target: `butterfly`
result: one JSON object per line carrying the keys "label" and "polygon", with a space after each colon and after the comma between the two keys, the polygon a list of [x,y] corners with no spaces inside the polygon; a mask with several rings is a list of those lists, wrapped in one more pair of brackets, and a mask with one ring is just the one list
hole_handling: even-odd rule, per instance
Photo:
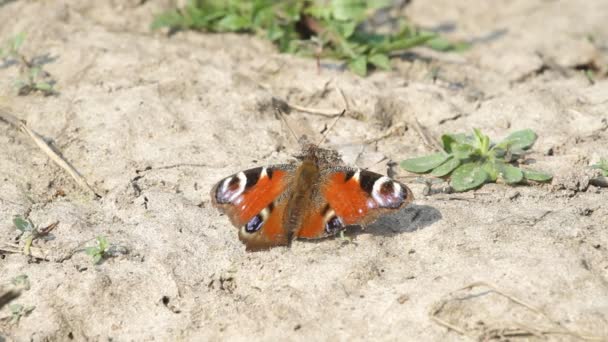
{"label": "butterfly", "polygon": [[339,155],[336,151],[321,148],[313,144],[306,144],[298,158],[302,161],[299,165],[287,164],[259,167],[239,172],[221,180],[211,189],[211,197],[213,205],[227,215],[233,225],[239,229],[238,236],[245,245],[247,251],[257,251],[279,246],[289,245],[294,238],[318,239],[334,235],[351,225],[365,225],[373,222],[382,215],[404,207],[414,200],[412,191],[405,185],[386,176],[357,168],[344,166]]}

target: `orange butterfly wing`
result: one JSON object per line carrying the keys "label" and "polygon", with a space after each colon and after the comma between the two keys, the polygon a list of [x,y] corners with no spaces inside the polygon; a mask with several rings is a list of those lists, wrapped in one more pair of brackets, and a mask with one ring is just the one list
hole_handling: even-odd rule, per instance
{"label": "orange butterfly wing", "polygon": [[330,169],[323,173],[320,185],[320,195],[322,200],[316,207],[303,221],[302,227],[297,233],[297,237],[312,239],[333,235],[348,225],[364,225],[373,222],[380,216],[389,212],[398,210],[413,201],[413,194],[407,186],[382,175],[368,171],[344,167]]}
{"label": "orange butterfly wing", "polygon": [[217,208],[228,216],[233,225],[239,228],[239,239],[246,244],[247,250],[257,250],[279,245],[288,244],[288,235],[283,226],[283,214],[289,194],[289,184],[295,169],[294,165],[277,165],[268,167],[261,167],[243,171],[223,179],[214,186],[211,191],[212,202]]}

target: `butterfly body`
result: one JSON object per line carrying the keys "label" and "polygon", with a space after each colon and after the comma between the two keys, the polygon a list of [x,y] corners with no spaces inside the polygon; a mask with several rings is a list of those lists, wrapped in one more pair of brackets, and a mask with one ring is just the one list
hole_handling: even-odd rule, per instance
{"label": "butterfly body", "polygon": [[307,145],[299,157],[302,161],[300,165],[286,164],[255,168],[243,171],[223,179],[214,186],[211,192],[212,203],[229,217],[234,226],[239,227],[239,237],[249,251],[259,250],[289,244],[293,238],[316,239],[334,235],[349,225],[363,225],[373,222],[382,214],[402,208],[413,200],[413,195],[408,187],[385,176],[356,168],[344,166],[337,152],[320,148],[314,145]]}

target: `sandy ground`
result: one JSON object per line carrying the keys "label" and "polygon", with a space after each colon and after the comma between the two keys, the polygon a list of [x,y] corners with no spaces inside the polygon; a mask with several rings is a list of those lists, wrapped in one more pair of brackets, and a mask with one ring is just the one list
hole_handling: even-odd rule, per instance
{"label": "sandy ground", "polygon": [[[517,328],[537,334],[520,338],[539,341],[547,331],[573,333],[544,335],[548,340],[577,340],[576,334],[608,340],[608,189],[589,186],[590,164],[608,155],[608,81],[600,77],[590,82],[580,68],[606,68],[608,48],[608,1],[424,1],[414,0],[404,11],[414,22],[428,28],[444,28],[447,38],[472,40],[474,48],[464,53],[437,53],[421,48],[392,61],[395,70],[358,78],[329,60],[318,73],[314,61],[277,53],[269,43],[248,35],[179,33],[170,38],[147,29],[153,15],[171,4],[161,1],[21,1],[0,5],[0,37],[4,40],[23,30],[28,36],[22,51],[30,56],[46,56],[45,68],[57,81],[58,96],[16,96],[12,83],[17,76],[17,67],[0,66],[0,102],[56,146],[103,197],[95,200],[79,187],[23,134],[0,122],[0,243],[14,243],[17,233],[11,222],[13,215],[25,215],[41,227],[59,220],[51,240],[34,243],[48,253],[50,261],[30,261],[22,254],[0,253],[0,289],[10,290],[13,277],[27,274],[32,286],[14,302],[36,308],[17,324],[0,319],[0,341],[133,340],[381,340],[443,341],[466,339],[429,318],[430,313],[476,339],[505,337]],[[325,145],[341,152],[348,163],[386,173],[388,160],[397,161],[429,152],[413,125],[416,120],[435,138],[446,132],[466,132],[477,126],[497,140],[515,129],[532,128],[540,135],[528,162],[555,175],[552,184],[514,187],[492,184],[470,193],[423,195],[424,186],[402,171],[397,175],[415,191],[414,204],[364,230],[351,230],[352,244],[339,239],[293,243],[292,247],[248,254],[237,238],[236,229],[210,205],[209,190],[220,178],[246,168],[292,160],[299,147],[269,106],[273,96],[314,108],[341,108],[342,102],[334,87],[342,89],[356,115],[340,120]],[[88,255],[77,251],[100,235],[129,251],[95,266]],[[294,112],[288,116],[299,133],[318,134],[331,119]],[[531,309],[483,287],[453,292],[480,280],[530,305]],[[363,143],[384,134],[386,125],[408,124],[408,128],[375,143]],[[3,308],[0,318],[10,316],[9,308]]]}

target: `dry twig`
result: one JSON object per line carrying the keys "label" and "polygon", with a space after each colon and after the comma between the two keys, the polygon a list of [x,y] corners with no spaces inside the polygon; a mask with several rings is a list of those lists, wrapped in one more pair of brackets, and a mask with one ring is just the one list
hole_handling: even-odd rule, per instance
{"label": "dry twig", "polygon": [[426,131],[424,127],[422,127],[422,126],[417,119],[413,119],[413,127],[420,137],[425,145],[430,149],[434,151],[441,151],[442,149],[440,145],[433,139],[432,139]]}
{"label": "dry twig", "polygon": [[41,248],[34,247],[30,247],[28,252],[24,251],[23,247],[13,244],[5,243],[2,245],[0,245],[0,252],[4,253],[17,254],[22,254],[27,256],[31,256],[32,258],[40,260],[51,261],[51,256],[50,258],[49,253]]}
{"label": "dry twig", "polygon": [[295,110],[315,115],[325,116],[326,117],[336,117],[341,115],[345,109],[348,114],[349,110],[349,104],[347,99],[343,92],[340,88],[336,86],[335,88],[337,92],[340,96],[343,103],[343,109],[321,109],[302,106],[298,105],[279,99],[275,97],[276,100]]}
{"label": "dry twig", "polygon": [[0,119],[10,124],[24,133],[31,138],[38,147],[56,164],[67,172],[76,182],[79,186],[93,194],[97,198],[101,197],[86,181],[82,175],[72,166],[48,145],[44,139],[37,133],[29,128],[24,121],[18,119],[7,111],[3,109],[0,109]]}

